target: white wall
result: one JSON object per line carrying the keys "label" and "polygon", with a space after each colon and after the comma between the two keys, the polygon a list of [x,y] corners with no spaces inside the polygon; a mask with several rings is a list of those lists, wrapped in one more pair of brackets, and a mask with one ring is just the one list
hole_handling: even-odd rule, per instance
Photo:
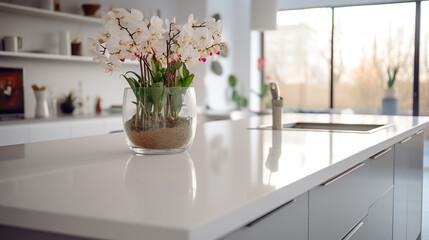
{"label": "white wall", "polygon": [[239,85],[238,89],[242,95],[248,96],[249,82],[250,76],[249,72],[250,64],[249,60],[250,56],[250,0],[238,0],[234,1],[224,0],[207,0],[207,16],[212,16],[219,12],[223,25],[223,39],[227,45],[229,54],[227,58],[216,56],[212,60],[218,60],[221,64],[223,68],[223,74],[220,76],[214,74],[211,70],[210,63],[206,65],[206,77],[205,81],[207,92],[207,103],[210,108],[218,110],[231,109],[235,107],[231,100],[231,93],[228,86],[228,77],[232,74],[236,75]]}

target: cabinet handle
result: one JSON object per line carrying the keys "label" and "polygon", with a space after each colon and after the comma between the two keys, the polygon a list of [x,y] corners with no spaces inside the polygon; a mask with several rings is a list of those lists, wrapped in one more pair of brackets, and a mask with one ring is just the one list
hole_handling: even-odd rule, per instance
{"label": "cabinet handle", "polygon": [[347,240],[351,239],[352,236],[362,227],[364,223],[362,222],[361,222],[355,226],[344,238],[341,239],[343,240]]}
{"label": "cabinet handle", "polygon": [[392,147],[389,148],[384,150],[370,157],[370,159],[376,159],[380,157],[391,150],[392,150]]}
{"label": "cabinet handle", "polygon": [[321,184],[322,186],[326,186],[334,182],[350,173],[356,170],[364,165],[365,165],[365,163],[361,163],[349,169],[337,176]]}
{"label": "cabinet handle", "polygon": [[294,200],[291,200],[282,205],[275,209],[269,212],[253,221],[246,225],[246,227],[251,227],[256,224],[258,223],[267,217],[271,215],[279,209],[286,206],[291,204],[296,201],[296,199],[292,199]]}
{"label": "cabinet handle", "polygon": [[412,139],[411,135],[410,137],[408,137],[405,139],[399,142],[401,144],[402,144]]}
{"label": "cabinet handle", "polygon": [[417,135],[424,132],[423,128],[422,130],[418,131],[415,135]]}

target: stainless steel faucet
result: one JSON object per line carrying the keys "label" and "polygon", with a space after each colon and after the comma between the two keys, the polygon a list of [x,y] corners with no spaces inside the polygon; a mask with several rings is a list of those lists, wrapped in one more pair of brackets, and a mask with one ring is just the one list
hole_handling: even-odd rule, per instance
{"label": "stainless steel faucet", "polygon": [[283,99],[280,95],[280,90],[277,82],[272,82],[268,84],[271,92],[272,97],[273,117],[272,115],[273,122],[272,126],[273,130],[281,130],[282,128],[282,113],[283,103]]}

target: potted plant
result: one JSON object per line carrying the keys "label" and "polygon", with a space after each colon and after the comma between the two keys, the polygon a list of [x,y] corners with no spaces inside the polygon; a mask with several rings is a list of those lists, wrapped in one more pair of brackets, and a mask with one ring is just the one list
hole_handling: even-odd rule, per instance
{"label": "potted plant", "polygon": [[65,97],[60,106],[63,113],[66,114],[72,114],[75,108],[74,103],[74,102],[76,99],[76,98],[71,90]]}
{"label": "potted plant", "polygon": [[200,24],[190,15],[186,24],[182,25],[177,24],[175,20],[165,20],[165,29],[163,20],[156,16],[146,19],[140,11],[134,9],[130,11],[120,8],[116,8],[106,14],[102,13],[102,21],[104,28],[96,39],[89,39],[90,52],[93,56],[95,61],[103,65],[104,69],[110,73],[119,69],[125,60],[137,61],[139,65],[139,73],[129,71],[122,75],[131,88],[125,89],[123,108],[123,124],[128,145],[135,152],[141,154],[158,154],[182,152],[189,148],[195,135],[196,121],[196,103],[194,89],[190,86],[195,76],[187,68],[199,62],[205,62],[208,57],[221,52],[226,46],[221,42],[222,24],[213,18],[207,18]]}
{"label": "potted plant", "polygon": [[385,115],[397,115],[399,111],[399,101],[398,97],[397,90],[394,86],[394,85],[399,68],[397,66],[392,69],[393,70],[387,69],[388,77],[388,82],[387,80],[388,87],[385,91],[384,96],[382,102],[382,114]]}

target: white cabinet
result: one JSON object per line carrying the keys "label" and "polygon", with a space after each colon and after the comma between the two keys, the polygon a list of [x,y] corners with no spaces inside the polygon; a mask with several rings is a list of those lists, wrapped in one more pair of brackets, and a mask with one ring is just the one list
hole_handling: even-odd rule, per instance
{"label": "white cabinet", "polygon": [[30,142],[36,142],[62,139],[78,137],[100,135],[107,134],[113,131],[117,131],[123,129],[121,116],[117,116],[107,117],[106,118],[102,117],[83,119],[70,119],[66,120],[62,119],[54,120],[48,120],[44,122],[37,120],[33,122],[0,125],[0,146],[3,146],[17,144],[22,144]]}
{"label": "white cabinet", "polygon": [[364,162],[357,165],[328,181],[309,191],[309,240],[326,240],[341,239],[345,236],[367,215],[369,203],[368,196],[368,165]]}
{"label": "white cabinet", "polygon": [[30,142],[35,142],[53,140],[69,138],[71,133],[70,132],[70,127],[62,122],[48,122],[46,123],[39,123],[30,125]]}
{"label": "white cabinet", "polygon": [[369,179],[370,182],[368,191],[370,203],[371,204],[375,203],[381,196],[385,194],[387,190],[391,188],[393,184],[394,164],[394,151],[393,146],[379,152],[368,159]]}
{"label": "white cabinet", "polygon": [[18,144],[25,143],[29,142],[30,137],[29,136],[29,128],[27,125],[23,125],[19,124],[20,125],[15,125],[9,126],[11,125],[6,125],[0,126],[0,146]]}
{"label": "white cabinet", "polygon": [[250,223],[242,228],[223,238],[223,240],[278,240],[282,239],[299,240],[308,240],[308,193],[305,193],[275,210]]}
{"label": "white cabinet", "polygon": [[368,240],[392,239],[392,235],[393,231],[392,229],[393,215],[393,186],[380,198],[369,208],[369,212],[367,217],[368,229]]}
{"label": "white cabinet", "polygon": [[71,137],[78,137],[89,136],[100,135],[104,133],[104,122],[99,120],[100,119],[88,119],[90,120],[85,120],[75,121],[70,123],[71,131]]}
{"label": "white cabinet", "polygon": [[423,132],[421,132],[405,139],[395,145],[395,167],[394,190],[394,213],[393,238],[399,240],[414,240],[420,235],[421,229],[422,206],[423,162]]}
{"label": "white cabinet", "polygon": [[351,231],[347,233],[348,234],[341,239],[343,240],[369,240],[368,235],[368,231],[369,225],[367,219],[367,217],[363,218],[358,224],[355,225]]}

